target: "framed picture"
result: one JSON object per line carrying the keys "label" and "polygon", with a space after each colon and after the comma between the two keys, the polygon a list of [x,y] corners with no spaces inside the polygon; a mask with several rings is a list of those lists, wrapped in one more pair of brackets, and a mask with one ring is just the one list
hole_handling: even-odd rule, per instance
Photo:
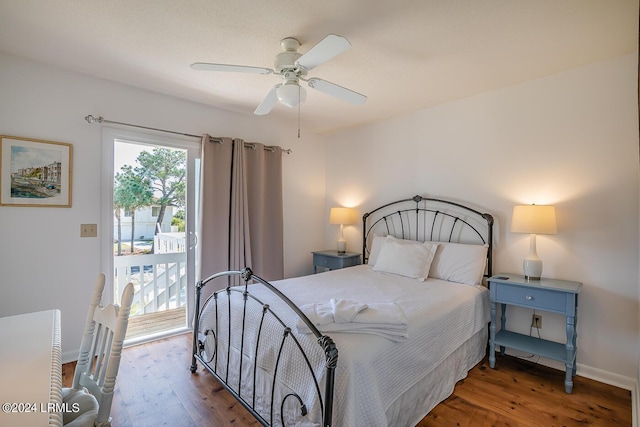
{"label": "framed picture", "polygon": [[71,207],[72,195],[71,183],[72,161],[72,145],[67,143],[40,140],[8,136],[0,136],[0,206],[45,207]]}

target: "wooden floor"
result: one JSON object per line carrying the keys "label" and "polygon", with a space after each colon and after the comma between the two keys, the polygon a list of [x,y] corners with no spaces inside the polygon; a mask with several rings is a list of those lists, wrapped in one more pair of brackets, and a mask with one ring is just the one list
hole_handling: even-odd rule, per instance
{"label": "wooden floor", "polygon": [[[490,369],[486,360],[477,365],[466,378],[457,384],[453,395],[436,407],[419,423],[419,427],[445,426],[502,427],[590,426],[632,426],[631,392],[576,376],[572,395],[564,393],[564,373],[559,371],[508,356],[498,357],[495,370]],[[191,335],[185,334],[147,344],[127,348],[123,352],[112,409],[113,427],[141,427],[152,426],[193,427],[248,426],[259,425],[243,407],[202,368],[192,375],[189,370],[190,363]],[[75,364],[64,364],[63,369],[63,385],[70,386]]]}
{"label": "wooden floor", "polygon": [[158,311],[158,312],[136,315],[129,318],[126,336],[127,340],[138,338],[157,333],[174,329],[183,328],[186,326],[186,306],[178,308]]}

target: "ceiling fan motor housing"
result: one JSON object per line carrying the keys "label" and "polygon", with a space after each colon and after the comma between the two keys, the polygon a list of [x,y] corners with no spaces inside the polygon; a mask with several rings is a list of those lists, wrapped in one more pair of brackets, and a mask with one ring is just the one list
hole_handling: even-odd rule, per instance
{"label": "ceiling fan motor housing", "polygon": [[[274,69],[276,73],[281,74],[286,71],[293,71],[297,69],[296,62],[302,55],[296,51],[300,45],[297,39],[293,38],[286,38],[281,41],[281,46],[283,51],[277,54],[274,61]],[[302,71],[297,75],[302,75],[306,74],[306,71]]]}

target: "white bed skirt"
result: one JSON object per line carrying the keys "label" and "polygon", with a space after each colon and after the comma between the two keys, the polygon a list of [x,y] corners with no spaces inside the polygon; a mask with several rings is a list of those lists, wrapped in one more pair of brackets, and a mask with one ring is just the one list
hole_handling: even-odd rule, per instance
{"label": "white bed skirt", "polygon": [[414,427],[436,406],[452,394],[456,383],[467,376],[467,373],[485,357],[487,349],[488,327],[485,327],[468,340],[456,350],[438,366],[395,401],[386,411],[388,426],[401,427]]}

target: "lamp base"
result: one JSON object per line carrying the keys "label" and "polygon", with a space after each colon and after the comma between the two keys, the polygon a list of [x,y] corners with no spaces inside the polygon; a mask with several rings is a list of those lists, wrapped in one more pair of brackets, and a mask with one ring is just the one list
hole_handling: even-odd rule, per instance
{"label": "lamp base", "polygon": [[526,280],[540,280],[541,276],[542,268],[542,261],[539,259],[525,259],[523,262],[523,268],[524,276]]}
{"label": "lamp base", "polygon": [[340,254],[344,254],[346,251],[346,241],[344,240],[338,240],[337,245],[337,252]]}

